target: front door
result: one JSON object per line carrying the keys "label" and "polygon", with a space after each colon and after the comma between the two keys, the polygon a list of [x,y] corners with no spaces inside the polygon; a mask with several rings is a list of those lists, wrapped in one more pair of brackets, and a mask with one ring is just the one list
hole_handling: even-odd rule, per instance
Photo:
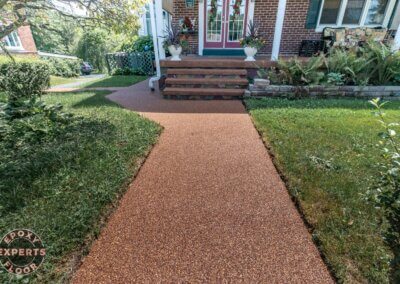
{"label": "front door", "polygon": [[205,41],[204,48],[240,48],[239,40],[242,38],[246,27],[247,19],[247,6],[249,0],[206,0],[205,11]]}

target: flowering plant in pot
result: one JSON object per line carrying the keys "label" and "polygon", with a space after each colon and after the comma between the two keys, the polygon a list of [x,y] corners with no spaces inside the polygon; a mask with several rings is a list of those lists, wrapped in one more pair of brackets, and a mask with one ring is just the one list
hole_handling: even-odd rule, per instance
{"label": "flowering plant in pot", "polygon": [[180,55],[182,52],[182,46],[185,46],[186,44],[185,40],[181,37],[181,32],[179,28],[177,27],[173,27],[166,32],[166,36],[164,36],[165,39],[163,43],[163,47],[168,50],[171,55],[172,56],[171,61],[179,61],[181,60]]}
{"label": "flowering plant in pot", "polygon": [[257,25],[255,24],[251,21],[248,26],[246,33],[246,35],[240,41],[241,46],[244,47],[244,51],[247,57],[246,57],[245,61],[255,61],[254,57],[260,48],[261,49],[265,44],[265,40],[262,39],[259,34]]}

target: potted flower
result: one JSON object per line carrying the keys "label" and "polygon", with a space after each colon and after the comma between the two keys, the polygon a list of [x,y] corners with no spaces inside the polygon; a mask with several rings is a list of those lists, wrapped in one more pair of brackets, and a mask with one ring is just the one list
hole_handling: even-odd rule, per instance
{"label": "potted flower", "polygon": [[248,26],[247,33],[244,38],[243,37],[240,41],[241,46],[244,47],[244,51],[246,55],[245,61],[255,61],[254,57],[260,48],[261,48],[265,45],[265,41],[260,37],[258,31],[258,27],[251,21]]}
{"label": "potted flower", "polygon": [[182,45],[185,45],[184,40],[181,36],[180,29],[176,27],[171,28],[173,29],[168,30],[164,40],[163,47],[168,50],[171,55],[172,56],[171,61],[179,61],[181,60],[180,55],[182,52]]}

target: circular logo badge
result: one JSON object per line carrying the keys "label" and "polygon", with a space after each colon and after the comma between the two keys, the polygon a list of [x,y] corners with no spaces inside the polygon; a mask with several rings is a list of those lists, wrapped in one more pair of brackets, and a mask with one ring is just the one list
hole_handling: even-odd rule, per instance
{"label": "circular logo badge", "polygon": [[0,260],[3,267],[10,273],[21,275],[29,274],[37,270],[43,261],[46,254],[46,249],[38,235],[31,231],[26,229],[16,229],[6,234],[0,241]]}

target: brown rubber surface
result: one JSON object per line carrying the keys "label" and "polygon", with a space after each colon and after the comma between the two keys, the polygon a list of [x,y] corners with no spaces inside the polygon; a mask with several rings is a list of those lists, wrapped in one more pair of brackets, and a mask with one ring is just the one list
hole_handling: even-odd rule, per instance
{"label": "brown rubber surface", "polygon": [[240,282],[285,283],[334,283],[271,161],[266,150],[241,102],[237,101],[190,101],[164,100],[156,93],[149,93],[146,81],[111,94],[109,98],[125,107],[139,112],[164,126],[165,130],[116,210],[73,279],[73,283],[171,283],[175,282],[232,283]]}

